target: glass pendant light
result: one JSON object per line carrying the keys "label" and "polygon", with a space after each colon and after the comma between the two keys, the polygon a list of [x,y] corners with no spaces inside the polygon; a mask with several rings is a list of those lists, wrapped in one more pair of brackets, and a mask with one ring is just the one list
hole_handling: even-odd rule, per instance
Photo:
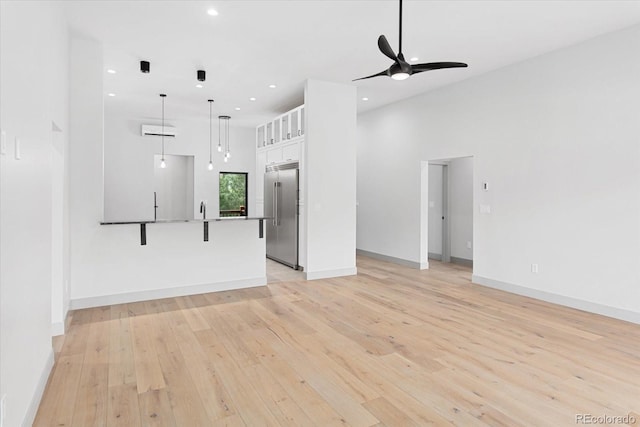
{"label": "glass pendant light", "polygon": [[215,101],[211,99],[208,100],[210,107],[210,119],[209,140],[210,138],[209,148],[210,160],[208,166],[208,170],[211,171],[213,170],[212,153],[212,103]]}
{"label": "glass pendant light", "polygon": [[166,168],[166,164],[164,156],[164,109],[166,94],[160,94],[160,96],[162,100],[162,122],[161,141],[162,145],[161,158],[160,167],[162,168]]}

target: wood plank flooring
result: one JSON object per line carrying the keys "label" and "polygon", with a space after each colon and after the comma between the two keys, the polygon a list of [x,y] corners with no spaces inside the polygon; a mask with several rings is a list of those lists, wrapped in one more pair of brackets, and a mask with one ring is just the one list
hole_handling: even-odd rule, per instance
{"label": "wood plank flooring", "polygon": [[56,361],[36,418],[35,426],[420,426],[431,425],[552,426],[576,425],[577,414],[632,416],[640,423],[640,326],[470,284],[470,269],[431,261],[431,270],[419,271],[365,257],[358,257],[358,276],[314,281],[286,281],[255,288],[73,311],[69,331],[57,345]]}

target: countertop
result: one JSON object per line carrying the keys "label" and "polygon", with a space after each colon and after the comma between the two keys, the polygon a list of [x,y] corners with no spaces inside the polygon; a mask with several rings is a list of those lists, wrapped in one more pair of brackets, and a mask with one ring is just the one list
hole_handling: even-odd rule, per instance
{"label": "countertop", "polygon": [[238,216],[234,217],[220,217],[201,219],[175,220],[151,220],[129,221],[116,221],[100,222],[100,225],[114,225],[137,224],[145,224],[178,223],[198,223],[220,221],[254,220],[267,220],[272,218],[270,217],[255,217]]}

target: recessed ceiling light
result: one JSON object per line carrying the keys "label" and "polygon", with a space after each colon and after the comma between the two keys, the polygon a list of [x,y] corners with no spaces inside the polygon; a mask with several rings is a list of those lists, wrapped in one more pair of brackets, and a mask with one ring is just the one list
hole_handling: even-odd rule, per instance
{"label": "recessed ceiling light", "polygon": [[275,84],[271,84],[270,83],[269,88],[276,88],[276,85]]}
{"label": "recessed ceiling light", "polygon": [[254,97],[252,97],[248,99],[251,101],[256,101],[256,98]]}
{"label": "recessed ceiling light", "polygon": [[117,95],[114,93],[108,93],[108,96],[110,97],[114,97]]}
{"label": "recessed ceiling light", "polygon": [[212,8],[207,10],[207,14],[211,16],[217,16],[220,14],[214,9]]}
{"label": "recessed ceiling light", "polygon": [[367,101],[370,99],[367,97],[363,97],[362,99],[363,101]]}
{"label": "recessed ceiling light", "polygon": [[203,88],[203,85],[201,84],[196,84],[195,87],[199,88]]}
{"label": "recessed ceiling light", "polygon": [[116,70],[111,69],[107,69],[107,73],[114,74],[116,73]]}
{"label": "recessed ceiling light", "polygon": [[237,111],[240,111],[242,109],[239,107],[235,107],[236,112]]}
{"label": "recessed ceiling light", "polygon": [[420,59],[417,57],[412,57],[411,56],[410,61],[417,61]]}

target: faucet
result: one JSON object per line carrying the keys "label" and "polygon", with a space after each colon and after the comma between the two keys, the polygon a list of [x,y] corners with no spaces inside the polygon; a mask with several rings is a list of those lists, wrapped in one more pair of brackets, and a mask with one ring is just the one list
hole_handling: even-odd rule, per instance
{"label": "faucet", "polygon": [[203,220],[206,219],[206,201],[202,200],[200,204],[200,213],[202,213],[202,218]]}

